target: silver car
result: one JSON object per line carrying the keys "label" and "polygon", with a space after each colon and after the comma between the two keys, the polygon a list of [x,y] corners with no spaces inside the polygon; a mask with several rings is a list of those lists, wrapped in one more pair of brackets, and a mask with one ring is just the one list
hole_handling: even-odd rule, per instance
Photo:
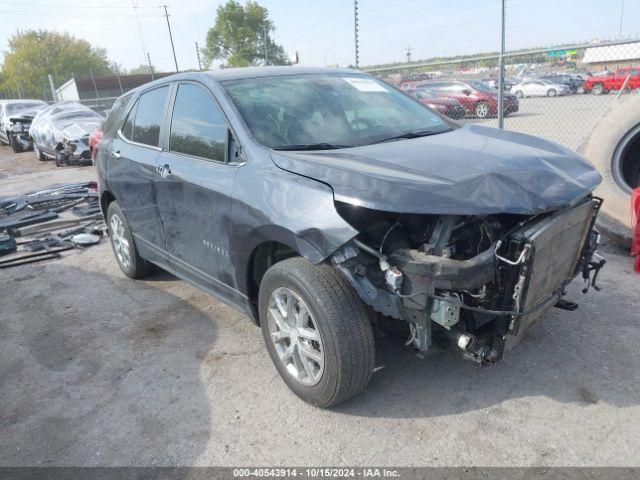
{"label": "silver car", "polygon": [[[0,100],[0,143],[4,145],[12,145],[15,152],[25,150],[24,142],[28,143],[28,133],[31,121],[36,111],[47,106],[47,103],[41,100],[24,99],[16,100]],[[30,115],[22,115],[28,111]]]}
{"label": "silver car", "polygon": [[545,96],[552,97],[560,95],[567,95],[571,93],[570,87],[562,84],[552,83],[544,80],[536,79],[531,80],[527,80],[515,85],[511,89],[511,93],[515,94],[518,98],[526,97]]}

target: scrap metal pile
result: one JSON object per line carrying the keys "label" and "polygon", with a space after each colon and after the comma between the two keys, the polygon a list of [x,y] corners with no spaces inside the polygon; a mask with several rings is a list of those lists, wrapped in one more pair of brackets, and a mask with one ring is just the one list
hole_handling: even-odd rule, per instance
{"label": "scrap metal pile", "polygon": [[94,181],[82,183],[55,185],[49,188],[22,195],[0,198],[0,269],[58,258],[62,252],[76,248],[81,249],[100,242],[104,235],[106,228],[100,209],[97,185]]}

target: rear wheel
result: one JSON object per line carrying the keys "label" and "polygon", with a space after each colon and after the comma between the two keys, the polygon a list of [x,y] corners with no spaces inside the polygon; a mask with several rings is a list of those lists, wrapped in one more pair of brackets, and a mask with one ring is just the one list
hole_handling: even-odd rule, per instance
{"label": "rear wheel", "polygon": [[489,107],[487,103],[483,102],[480,102],[475,105],[474,110],[475,116],[479,118],[487,118],[489,115]]}
{"label": "rear wheel", "polygon": [[557,94],[556,90],[552,88],[547,91],[547,96],[550,97],[555,97]]}
{"label": "rear wheel", "polygon": [[107,211],[107,225],[113,251],[119,266],[123,273],[130,278],[137,279],[147,276],[155,270],[154,265],[142,258],[139,254],[133,238],[131,232],[130,228],[122,211],[117,202],[114,201],[109,204]]}
{"label": "rear wheel", "polygon": [[519,90],[515,92],[516,97],[519,98],[523,98],[523,96],[524,96],[522,91],[520,90]]}
{"label": "rear wheel", "polygon": [[605,93],[603,85],[601,83],[597,83],[593,85],[592,89],[592,93],[596,95],[601,95],[604,93]]}
{"label": "rear wheel", "polygon": [[331,266],[326,264],[314,265],[299,256],[277,263],[266,272],[261,282],[259,294],[259,310],[262,333],[271,358],[280,375],[291,390],[302,399],[316,406],[324,408],[334,406],[356,395],[367,385],[373,372],[375,353],[374,339],[371,324],[365,306],[341,274]]}

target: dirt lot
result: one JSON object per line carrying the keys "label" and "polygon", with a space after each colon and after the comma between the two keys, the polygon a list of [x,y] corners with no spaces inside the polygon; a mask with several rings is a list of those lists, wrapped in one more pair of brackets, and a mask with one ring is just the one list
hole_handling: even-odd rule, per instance
{"label": "dirt lot", "polygon": [[[365,393],[332,411],[317,410],[294,397],[280,380],[265,351],[259,330],[245,317],[169,274],[159,274],[145,281],[130,281],[119,272],[107,242],[83,252],[69,254],[59,260],[0,271],[0,466],[35,465],[433,465],[637,465],[640,446],[640,332],[638,309],[640,276],[632,272],[631,258],[611,252],[601,278],[602,292],[582,296],[580,280],[570,286],[568,298],[582,303],[576,312],[550,311],[500,364],[482,368],[463,362],[445,352],[435,352],[422,361],[390,337],[378,342],[377,371]],[[0,146],[0,195],[30,190],[53,183],[92,179],[94,168],[56,168],[52,162],[40,163],[29,153],[14,155]]]}

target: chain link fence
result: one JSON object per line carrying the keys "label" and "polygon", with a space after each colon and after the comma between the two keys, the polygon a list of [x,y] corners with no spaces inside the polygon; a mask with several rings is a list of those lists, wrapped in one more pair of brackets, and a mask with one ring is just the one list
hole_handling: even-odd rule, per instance
{"label": "chain link fence", "polygon": [[[595,43],[510,52],[504,55],[505,70],[504,77],[504,128],[546,138],[576,150],[599,121],[612,107],[640,91],[640,40],[624,41]],[[493,55],[461,57],[442,61],[409,64],[398,64],[366,69],[370,73],[398,86],[431,107],[463,123],[474,123],[498,127],[498,73],[499,55]]]}

